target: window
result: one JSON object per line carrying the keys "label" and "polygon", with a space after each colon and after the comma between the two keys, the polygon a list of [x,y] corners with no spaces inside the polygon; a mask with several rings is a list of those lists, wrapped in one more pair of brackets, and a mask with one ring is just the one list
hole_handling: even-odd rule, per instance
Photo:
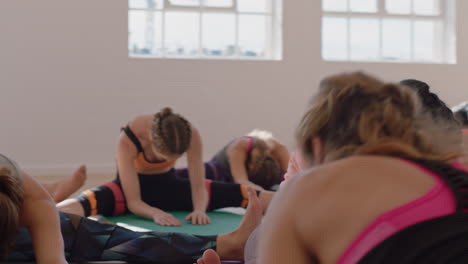
{"label": "window", "polygon": [[373,61],[396,62],[445,63],[456,63],[455,14],[455,0],[322,0],[322,59],[330,61]]}
{"label": "window", "polygon": [[196,58],[251,59],[280,60],[282,55],[281,30],[281,0],[129,0],[128,22],[128,48],[129,56],[134,57]]}

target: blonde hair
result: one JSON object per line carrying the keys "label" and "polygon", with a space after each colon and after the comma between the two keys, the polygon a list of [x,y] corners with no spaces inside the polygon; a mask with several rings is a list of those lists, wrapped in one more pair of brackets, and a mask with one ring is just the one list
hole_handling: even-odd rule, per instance
{"label": "blonde hair", "polygon": [[14,245],[20,225],[21,209],[22,208],[24,192],[20,176],[20,171],[12,161],[0,154],[0,233],[1,240],[0,247],[0,259],[2,259],[8,255]]}
{"label": "blonde hair", "polygon": [[192,133],[191,126],[189,122],[184,118],[181,115],[173,113],[172,108],[166,107],[159,112],[155,114],[152,129],[152,139],[154,147],[165,154],[173,154],[180,155],[186,152],[190,146]]}
{"label": "blonde hair", "polygon": [[394,84],[385,83],[362,72],[337,74],[324,79],[320,84],[318,93],[312,98],[309,109],[302,118],[297,130],[297,141],[306,159],[313,160],[312,138],[317,136],[322,139],[326,161],[332,161],[354,155],[378,155],[429,159],[433,160],[446,161],[456,158],[459,154],[454,151],[447,153],[436,150],[430,140],[433,136],[424,131],[438,132],[433,121],[422,111],[417,97],[414,92],[405,87]]}

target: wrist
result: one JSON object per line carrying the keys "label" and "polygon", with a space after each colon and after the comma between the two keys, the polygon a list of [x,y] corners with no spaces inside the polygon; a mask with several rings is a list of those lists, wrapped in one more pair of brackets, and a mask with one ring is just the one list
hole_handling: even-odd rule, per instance
{"label": "wrist", "polygon": [[243,180],[238,180],[237,183],[240,184],[250,184],[251,182],[247,179],[241,179]]}

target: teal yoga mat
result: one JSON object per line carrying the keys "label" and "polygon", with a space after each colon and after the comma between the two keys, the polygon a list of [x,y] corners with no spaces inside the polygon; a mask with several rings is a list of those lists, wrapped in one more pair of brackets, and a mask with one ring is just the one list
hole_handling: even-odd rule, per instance
{"label": "teal yoga mat", "polygon": [[175,211],[173,212],[169,212],[182,222],[182,226],[161,226],[150,220],[144,219],[132,214],[115,217],[101,217],[104,219],[123,226],[124,227],[137,231],[144,231],[137,228],[141,228],[154,231],[173,232],[179,232],[200,235],[211,235],[227,233],[237,228],[238,227],[243,216],[238,214],[234,214],[229,212],[216,211],[207,213],[211,220],[211,224],[205,225],[193,225],[184,218],[191,212]]}

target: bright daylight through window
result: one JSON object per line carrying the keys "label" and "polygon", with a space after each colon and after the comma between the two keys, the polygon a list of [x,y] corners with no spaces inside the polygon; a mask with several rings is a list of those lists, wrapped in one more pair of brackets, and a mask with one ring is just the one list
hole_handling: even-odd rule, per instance
{"label": "bright daylight through window", "polygon": [[455,7],[455,0],[322,0],[322,59],[329,61],[372,61],[395,62],[438,63],[444,63],[451,64],[456,63]]}
{"label": "bright daylight through window", "polygon": [[128,51],[130,57],[196,58],[248,59],[280,60],[282,56],[281,17],[281,0],[129,0],[128,23]]}

